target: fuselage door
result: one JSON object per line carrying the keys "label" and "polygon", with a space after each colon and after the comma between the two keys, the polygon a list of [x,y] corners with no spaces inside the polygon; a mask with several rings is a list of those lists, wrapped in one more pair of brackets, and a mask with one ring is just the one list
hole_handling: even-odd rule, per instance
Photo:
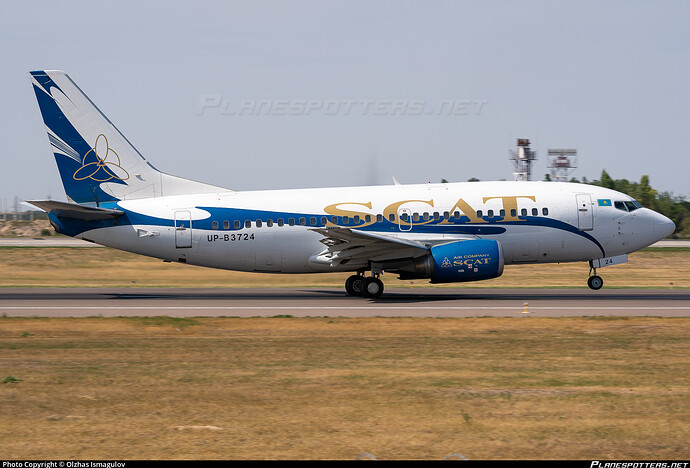
{"label": "fuselage door", "polygon": [[591,198],[590,194],[576,194],[576,198],[578,221],[578,226],[579,230],[584,231],[588,231],[593,229],[593,214]]}
{"label": "fuselage door", "polygon": [[192,248],[192,232],[191,211],[175,211],[175,242],[177,248]]}
{"label": "fuselage door", "polygon": [[404,231],[411,231],[412,227],[412,211],[407,208],[399,208],[398,213],[398,220],[399,230]]}

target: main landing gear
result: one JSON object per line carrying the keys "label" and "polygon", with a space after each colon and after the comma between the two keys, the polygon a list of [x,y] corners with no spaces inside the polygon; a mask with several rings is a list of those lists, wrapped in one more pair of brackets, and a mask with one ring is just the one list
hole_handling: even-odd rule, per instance
{"label": "main landing gear", "polygon": [[383,282],[378,278],[378,274],[373,273],[371,277],[366,277],[361,273],[350,276],[346,281],[345,286],[346,292],[351,296],[356,296],[368,298],[377,298],[382,295],[384,288]]}
{"label": "main landing gear", "polygon": [[[603,284],[603,279],[597,275],[596,268],[593,267],[590,261],[590,275],[587,282],[589,288],[593,290],[598,290],[602,288]],[[594,273],[592,276],[592,272]]]}

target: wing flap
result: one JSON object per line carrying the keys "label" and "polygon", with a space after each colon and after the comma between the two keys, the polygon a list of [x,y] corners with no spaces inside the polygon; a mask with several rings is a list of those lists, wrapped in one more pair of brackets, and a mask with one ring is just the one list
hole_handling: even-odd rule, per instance
{"label": "wing flap", "polygon": [[409,259],[426,254],[429,248],[421,242],[346,228],[320,228],[311,230],[324,236],[322,243],[326,246],[325,250],[311,257],[310,261],[315,263],[328,264],[332,266],[347,262],[351,264],[366,264],[370,261],[378,262],[396,260]]}

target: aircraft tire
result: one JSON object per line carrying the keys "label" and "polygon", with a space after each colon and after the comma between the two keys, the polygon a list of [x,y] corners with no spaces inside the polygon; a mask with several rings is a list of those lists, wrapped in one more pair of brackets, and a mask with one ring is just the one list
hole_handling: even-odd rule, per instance
{"label": "aircraft tire", "polygon": [[363,296],[369,298],[378,298],[383,294],[384,286],[381,280],[377,278],[373,277],[369,277],[364,280],[363,285]]}
{"label": "aircraft tire", "polygon": [[603,284],[603,279],[599,276],[594,275],[596,276],[593,276],[589,277],[587,283],[589,288],[593,290],[598,290],[602,288]]}
{"label": "aircraft tire", "polygon": [[345,284],[345,288],[348,295],[356,297],[362,296],[364,281],[364,277],[360,275],[352,275],[346,280]]}

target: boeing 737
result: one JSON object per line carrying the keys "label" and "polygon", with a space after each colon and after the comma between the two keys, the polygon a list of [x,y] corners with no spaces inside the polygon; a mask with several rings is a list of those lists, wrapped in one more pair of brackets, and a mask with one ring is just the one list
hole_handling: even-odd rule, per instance
{"label": "boeing 737", "polygon": [[382,273],[392,273],[403,279],[429,279],[433,284],[484,280],[501,276],[505,265],[539,263],[589,262],[588,287],[597,290],[604,284],[596,269],[628,261],[626,256],[672,234],[675,228],[673,221],[649,209],[627,195],[605,188],[575,183],[510,181],[251,191],[237,191],[165,174],[152,166],[63,71],[33,71],[30,77],[68,201],[39,200],[29,202],[46,211],[56,232],[106,246],[174,262],[238,271],[284,273],[353,272],[344,285],[348,295],[375,298],[383,293]]}

